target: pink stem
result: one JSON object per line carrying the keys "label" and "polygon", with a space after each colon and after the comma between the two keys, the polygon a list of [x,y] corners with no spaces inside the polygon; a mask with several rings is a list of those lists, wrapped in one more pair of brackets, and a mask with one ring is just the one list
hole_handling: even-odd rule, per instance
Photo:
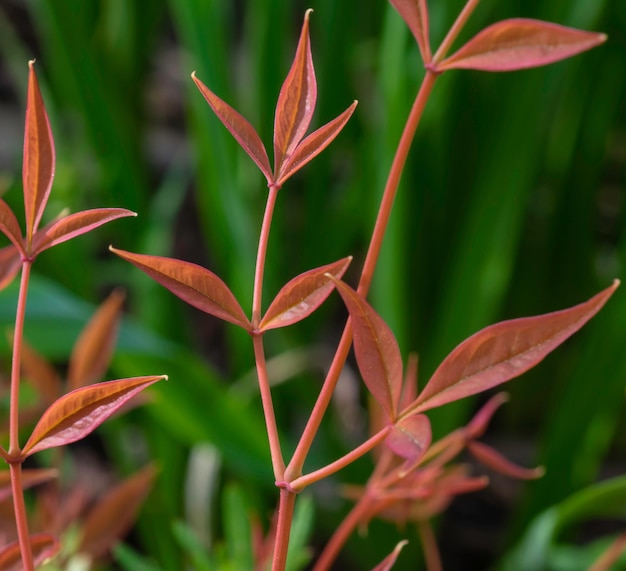
{"label": "pink stem", "polygon": [[263,344],[263,339],[261,334],[254,334],[253,339],[254,352],[261,398],[266,425],[275,480],[283,480],[285,468],[284,460],[282,454],[273,404],[272,399],[271,390],[268,377]]}
{"label": "pink stem", "polygon": [[295,493],[284,488],[281,488],[279,505],[278,520],[276,534],[276,541],[273,554],[272,571],[284,571],[287,559],[290,534],[296,495]]}
{"label": "pink stem", "polygon": [[436,66],[441,60],[445,58],[449,50],[478,4],[480,0],[468,0],[464,7],[433,57],[429,65],[432,66]]}
{"label": "pink stem", "polygon": [[252,314],[252,324],[253,328],[257,328],[261,319],[263,278],[264,274],[266,256],[272,219],[278,192],[280,187],[273,185],[269,185],[269,192],[261,229],[258,248],[254,280],[254,284]]}
{"label": "pink stem", "polygon": [[339,459],[324,467],[308,474],[295,479],[290,484],[290,488],[300,493],[305,487],[333,474],[352,463],[370,451],[384,440],[390,431],[391,426],[387,426],[369,439],[353,450]]}
{"label": "pink stem", "polygon": [[22,557],[22,561],[25,571],[34,571],[34,565],[22,485],[22,461],[19,443],[19,401],[22,343],[29,280],[32,261],[24,260],[22,266],[22,272],[16,312],[12,360],[10,400],[10,418],[9,422],[10,436],[10,444],[8,454],[11,460],[10,464],[10,472],[14,509],[18,538]]}
{"label": "pink stem", "polygon": [[337,528],[323,550],[311,571],[327,571],[335,560],[344,545],[354,530],[366,517],[371,506],[371,499],[366,491]]}
{"label": "pink stem", "polygon": [[[403,169],[418,125],[437,76],[428,69],[409,115],[397,149],[387,181],[359,283],[358,292],[365,296],[369,289],[387,225]],[[352,326],[348,319],[332,363],[312,412],[293,456],[285,472],[286,479],[294,479],[300,476],[304,462],[330,402],[337,382],[349,352],[352,340]]]}
{"label": "pink stem", "polygon": [[418,522],[417,527],[424,551],[424,555],[426,562],[426,567],[428,571],[442,571],[442,564],[439,551],[434,533],[428,520],[425,520]]}

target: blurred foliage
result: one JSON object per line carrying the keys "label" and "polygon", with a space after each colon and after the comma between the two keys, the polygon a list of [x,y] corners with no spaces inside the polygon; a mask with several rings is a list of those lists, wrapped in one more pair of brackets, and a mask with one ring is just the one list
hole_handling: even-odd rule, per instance
{"label": "blurred foliage", "polygon": [[[250,305],[253,266],[265,195],[262,178],[210,110],[188,76],[192,72],[254,123],[265,140],[270,136],[276,99],[291,59],[304,10],[312,6],[311,34],[319,89],[317,126],[329,120],[357,98],[360,106],[340,138],[282,190],[271,235],[266,284],[267,301],[291,276],[352,253],[355,269],[362,260],[393,151],[423,72],[412,38],[395,12],[382,0],[221,2],[217,0],[92,0],[3,0],[0,4],[0,190],[12,204],[19,195],[26,62],[34,56],[56,139],[58,164],[50,211],[102,206],[136,209],[139,219],[118,222],[42,255],[35,269],[47,276],[30,298],[28,333],[39,350],[62,361],[80,325],[67,326],[58,293],[81,314],[115,284],[129,288],[129,310],[139,324],[121,337],[115,375],[168,373],[171,381],[159,387],[154,403],[103,430],[107,449],[124,470],[135,464],[133,447],[119,445],[120,439],[140,436],[163,470],[139,534],[160,568],[181,569],[181,545],[172,539],[171,522],[185,516],[182,500],[188,451],[200,440],[218,443],[223,455],[222,480],[253,484],[251,503],[265,517],[275,502],[257,398],[240,390],[254,361],[247,336],[191,309],[139,273],[106,253],[106,244],[150,254],[171,255],[204,264],[224,278],[247,309]],[[370,298],[396,333],[404,353],[419,350],[422,385],[454,344],[493,321],[560,309],[586,299],[623,273],[626,260],[625,211],[626,113],[626,3],[606,0],[483,0],[464,33],[465,39],[492,21],[510,17],[534,17],[609,34],[609,42],[591,52],[545,68],[509,74],[447,73],[439,80],[414,144]],[[620,291],[592,323],[538,368],[508,386],[513,401],[500,415],[498,438],[525,462],[546,464],[547,476],[527,487],[524,498],[491,498],[511,509],[511,526],[493,525],[492,550],[519,536],[532,517],[608,472],[624,472],[626,297]],[[320,312],[302,324],[267,336],[269,354],[282,356],[292,379],[275,390],[279,421],[291,449],[319,387],[319,372],[345,315],[337,299],[331,299]],[[333,459],[364,436],[358,418],[347,428],[338,415],[327,420],[314,449],[311,466]],[[377,542],[354,539],[344,559],[365,568],[389,553],[395,533],[376,523]],[[438,42],[462,6],[462,0],[431,2],[433,43]],[[474,405],[469,401],[433,413],[436,430],[441,433],[460,425]],[[320,542],[340,517],[321,486],[316,517]],[[0,296],[1,324],[11,326],[11,289]],[[352,481],[363,480],[370,464],[361,461],[341,475]],[[397,569],[410,568],[410,548],[400,558]]]}

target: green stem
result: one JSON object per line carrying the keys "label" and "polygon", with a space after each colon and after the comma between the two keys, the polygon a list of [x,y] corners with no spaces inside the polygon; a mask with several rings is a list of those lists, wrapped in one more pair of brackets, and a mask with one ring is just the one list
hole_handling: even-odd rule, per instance
{"label": "green stem", "polygon": [[26,259],[22,265],[22,272],[16,312],[13,347],[11,377],[9,434],[10,444],[8,453],[12,461],[10,465],[10,473],[15,517],[18,537],[22,558],[22,562],[25,571],[34,571],[34,565],[22,485],[22,461],[19,443],[19,398],[22,344],[28,287],[32,262]]}
{"label": "green stem", "polygon": [[272,571],[284,571],[286,566],[290,534],[296,495],[295,493],[285,488],[281,488],[280,495],[278,518],[276,534],[276,540],[274,550],[272,566]]}
{"label": "green stem", "polygon": [[[380,252],[384,235],[400,180],[416,130],[437,77],[436,73],[427,69],[426,74],[411,110],[397,148],[387,181],[357,290],[361,294],[365,296],[370,287],[373,274]],[[349,352],[352,340],[352,329],[350,320],[348,320],[323,386],[291,461],[285,472],[286,480],[295,479],[301,475],[304,462],[330,402],[337,382]]]}

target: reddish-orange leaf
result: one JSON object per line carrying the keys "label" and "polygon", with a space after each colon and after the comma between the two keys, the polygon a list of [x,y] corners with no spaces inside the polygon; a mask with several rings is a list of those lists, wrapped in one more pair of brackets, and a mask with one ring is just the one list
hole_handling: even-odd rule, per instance
{"label": "reddish-orange leaf", "polygon": [[15,215],[8,205],[4,200],[0,199],[0,231],[8,237],[18,250],[21,253],[25,256],[23,240],[19,223]]}
{"label": "reddish-orange leaf", "polygon": [[489,399],[474,416],[464,429],[467,436],[473,439],[481,437],[485,433],[492,418],[498,408],[503,404],[509,400],[508,394],[504,392],[500,392]]}
{"label": "reddish-orange leaf", "polygon": [[367,387],[376,400],[383,409],[391,421],[395,420],[400,395],[402,387],[402,364],[400,351],[396,339],[388,326],[363,297],[343,282],[338,280],[331,276],[348,309],[352,322],[355,353],[360,372]]}
{"label": "reddish-orange leaf", "polygon": [[468,441],[467,446],[470,453],[484,465],[500,473],[513,478],[522,479],[534,479],[542,477],[545,472],[544,467],[530,468],[526,468],[516,465],[492,447],[477,441]]}
{"label": "reddish-orange leaf", "polygon": [[22,265],[20,252],[12,245],[10,245],[0,249],[0,290],[1,290],[8,286],[13,280],[19,271]]}
{"label": "reddish-orange leaf", "polygon": [[317,94],[316,79],[312,59],[309,34],[309,16],[312,10],[307,10],[295,56],[292,66],[281,88],[276,108],[274,128],[274,174],[277,179],[283,163],[288,159],[304,136],[308,128],[315,109]]}
{"label": "reddish-orange leaf", "polygon": [[46,205],[51,188],[54,174],[55,162],[55,155],[54,144],[49,122],[39,88],[34,68],[34,59],[29,64],[29,76],[25,130],[23,165],[23,185],[26,220],[26,229],[27,241],[29,245],[33,235],[37,228]]}
{"label": "reddish-orange leaf", "polygon": [[[22,485],[23,489],[27,489],[49,481],[58,477],[58,470],[54,469],[26,469],[22,471]],[[7,469],[0,471],[0,502],[12,496],[11,480],[10,473]]]}
{"label": "reddish-orange leaf", "polygon": [[308,136],[300,143],[289,157],[280,168],[280,172],[277,177],[277,184],[280,186],[290,177],[301,168],[309,162],[330,144],[341,131],[351,116],[358,102],[354,100],[353,104],[340,115]]}
{"label": "reddish-orange leaf", "polygon": [[304,319],[319,307],[331,293],[335,286],[326,274],[331,274],[338,279],[342,277],[351,261],[351,256],[335,262],[303,273],[288,282],[280,291],[266,312],[259,326],[261,331],[288,326]]}
{"label": "reddish-orange leaf", "polygon": [[429,37],[429,23],[427,3],[426,0],[390,0],[391,3],[411,30],[418,44],[422,58],[424,63],[429,63],[432,58]]}
{"label": "reddish-orange leaf", "polygon": [[505,20],[492,25],[480,32],[455,53],[437,65],[435,70],[440,71],[457,68],[487,71],[510,71],[541,66],[567,58],[597,46],[606,40],[606,34],[584,31],[538,20],[520,19]]}
{"label": "reddish-orange leaf", "polygon": [[207,313],[240,326],[249,331],[251,327],[250,323],[233,294],[227,286],[217,275],[198,265],[175,259],[148,255],[136,254],[110,247],[111,251],[133,264],[187,303]]}
{"label": "reddish-orange leaf", "polygon": [[29,456],[38,451],[75,442],[85,437],[112,415],[130,399],[144,389],[167,376],[162,375],[130,378],[106,382],[77,389],[63,396],[57,400],[46,410],[37,424],[23,450],[24,456]]}
{"label": "reddish-orange leaf", "polygon": [[112,352],[115,344],[122,306],[126,295],[120,290],[114,290],[103,304],[97,310],[83,330],[72,351],[68,372],[68,388],[72,390],[99,381],[104,375],[109,364]]}
{"label": "reddish-orange leaf", "polygon": [[[46,560],[54,556],[60,549],[60,544],[56,537],[50,534],[42,533],[30,534],[30,541],[35,565],[40,565]],[[23,570],[23,567],[19,543],[17,541],[9,544],[0,550],[0,571],[18,571]]]}
{"label": "reddish-orange leaf", "polygon": [[33,241],[33,254],[36,255],[49,248],[60,243],[67,241],[75,237],[86,233],[106,223],[123,217],[136,216],[136,213],[122,208],[103,208],[83,211],[68,215],[55,222],[45,229],[36,234]]}
{"label": "reddish-orange leaf", "polygon": [[372,571],[390,571],[396,562],[399,555],[403,547],[408,544],[408,540],[403,540],[397,544],[392,553],[388,555],[385,559],[374,568],[373,567]]}
{"label": "reddish-orange leaf", "polygon": [[154,466],[148,466],[118,485],[101,498],[89,514],[82,528],[82,536],[78,550],[82,553],[87,553],[96,558],[105,555],[109,550],[129,529],[133,523],[142,504],[150,492],[156,472]]}
{"label": "reddish-orange leaf", "polygon": [[254,128],[247,120],[210,90],[196,77],[195,72],[193,72],[191,77],[210,106],[220,120],[231,133],[240,145],[257,165],[266,178],[269,185],[273,180],[273,178],[268,156],[265,148],[259,136]]}
{"label": "reddish-orange leaf", "polygon": [[437,369],[415,403],[414,411],[425,411],[486,390],[518,376],[540,362],[544,357],[578,330],[603,307],[620,283],[616,280],[613,284],[589,300],[571,308],[538,316],[505,321],[485,328],[464,341],[451,352]]}
{"label": "reddish-orange leaf", "polygon": [[386,446],[399,456],[405,459],[412,464],[418,461],[427,450],[430,445],[432,437],[431,425],[427,416],[422,414],[414,414],[400,419],[394,426],[385,441]]}

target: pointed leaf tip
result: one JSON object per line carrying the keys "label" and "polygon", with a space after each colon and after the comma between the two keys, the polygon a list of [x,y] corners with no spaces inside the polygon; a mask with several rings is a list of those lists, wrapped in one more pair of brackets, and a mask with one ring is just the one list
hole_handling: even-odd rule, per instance
{"label": "pointed leaf tip", "polygon": [[26,235],[28,245],[39,224],[49,196],[54,176],[55,164],[55,151],[53,138],[48,117],[40,91],[34,67],[34,60],[30,60],[29,65],[29,78],[28,82],[22,174],[26,220]]}
{"label": "pointed leaf tip", "polygon": [[272,183],[273,181],[269,159],[265,148],[258,134],[254,128],[245,118],[229,105],[215,94],[196,76],[194,71],[191,75],[192,79],[211,108],[223,124],[229,131],[243,149],[252,159],[267,179],[268,183]]}
{"label": "pointed leaf tip", "polygon": [[262,319],[258,329],[262,331],[287,326],[299,322],[315,311],[329,296],[335,286],[329,275],[333,276],[340,280],[352,260],[351,256],[338,261],[303,273],[289,281],[279,292]]}
{"label": "pointed leaf tip", "polygon": [[580,30],[538,20],[518,18],[498,22],[482,30],[455,53],[437,65],[435,70],[440,72],[450,69],[470,69],[484,71],[511,71],[541,66],[562,60],[602,44],[608,37],[604,34]]}
{"label": "pointed leaf tip", "polygon": [[110,246],[109,250],[134,265],[187,303],[209,314],[239,326],[250,332],[251,326],[249,321],[235,297],[226,284],[214,273],[196,264],[171,258],[131,253]]}
{"label": "pointed leaf tip", "polygon": [[587,301],[567,309],[537,316],[504,321],[487,327],[462,342],[445,358],[415,402],[413,410],[422,412],[489,389],[517,377],[537,364],[552,351],[577,331],[601,309],[620,284],[616,279],[613,284]]}
{"label": "pointed leaf tip", "polygon": [[165,375],[128,378],[105,382],[77,389],[57,399],[42,415],[22,451],[24,458],[42,450],[75,442],[88,435],[132,398],[145,388],[161,380],[168,379]]}
{"label": "pointed leaf tip", "polygon": [[310,124],[315,109],[317,97],[317,87],[312,57],[309,34],[309,17],[311,10],[306,11],[295,56],[289,72],[281,88],[276,108],[274,126],[274,174],[277,179],[282,168],[304,136]]}

